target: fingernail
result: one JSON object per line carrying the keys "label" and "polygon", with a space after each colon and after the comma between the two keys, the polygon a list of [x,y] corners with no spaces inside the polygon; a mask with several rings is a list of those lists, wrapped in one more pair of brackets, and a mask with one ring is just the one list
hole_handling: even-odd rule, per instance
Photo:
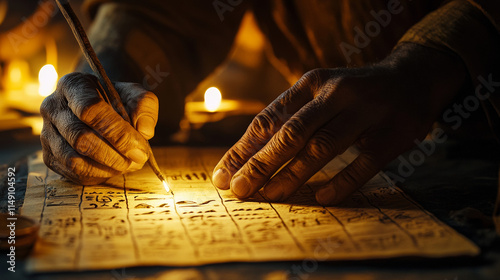
{"label": "fingernail", "polygon": [[126,170],[127,172],[131,172],[136,171],[142,169],[142,168],[144,165],[145,164],[140,164],[133,161],[132,161],[128,168]]}
{"label": "fingernail", "polygon": [[332,188],[326,187],[324,188],[319,190],[316,194],[316,199],[318,202],[320,204],[324,206],[331,204],[335,198],[336,194],[335,190]]}
{"label": "fingernail", "polygon": [[251,188],[250,183],[246,177],[241,175],[236,177],[231,181],[231,189],[232,191],[237,197],[244,198],[249,194]]}
{"label": "fingernail", "polygon": [[155,121],[152,117],[148,116],[141,116],[137,121],[136,127],[139,132],[147,139],[151,139],[154,135],[155,127]]}
{"label": "fingernail", "polygon": [[212,177],[213,183],[217,188],[222,189],[228,189],[229,187],[229,179],[230,181],[229,173],[223,168],[221,168],[216,171],[215,172]]}
{"label": "fingernail", "polygon": [[281,188],[278,185],[274,184],[269,184],[271,185],[267,185],[264,189],[263,195],[269,200],[272,201],[281,201],[284,193],[283,192]]}
{"label": "fingernail", "polygon": [[137,163],[142,164],[146,162],[148,158],[146,153],[139,149],[136,148],[129,151],[126,156],[132,160]]}

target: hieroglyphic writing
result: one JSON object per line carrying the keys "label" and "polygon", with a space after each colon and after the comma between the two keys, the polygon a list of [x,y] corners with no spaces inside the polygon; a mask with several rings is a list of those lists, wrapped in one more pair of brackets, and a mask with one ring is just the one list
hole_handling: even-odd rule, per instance
{"label": "hieroglyphic writing", "polygon": [[27,267],[32,271],[44,271],[100,269],[142,265],[196,265],[222,262],[314,259],[318,260],[345,260],[407,256],[420,256],[435,257],[478,254],[478,249],[475,245],[442,223],[409,198],[380,173],[342,204],[335,207],[320,207],[314,200],[315,189],[348,164],[355,156],[350,150],[335,159],[314,177],[287,203],[269,203],[259,194],[247,201],[238,200],[228,191],[219,190],[211,184],[211,170],[224,151],[217,149],[177,148],[157,149],[155,153],[175,195],[167,193],[149,168],[107,180],[105,184],[94,186],[79,186],[64,180],[43,165],[39,153],[30,158],[30,175],[23,213],[40,221],[40,237]]}

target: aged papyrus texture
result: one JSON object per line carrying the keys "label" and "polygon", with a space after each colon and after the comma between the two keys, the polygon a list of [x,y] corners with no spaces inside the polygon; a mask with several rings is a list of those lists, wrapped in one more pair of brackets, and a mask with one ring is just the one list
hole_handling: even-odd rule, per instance
{"label": "aged papyrus texture", "polygon": [[296,260],[352,260],[416,256],[433,258],[455,256],[478,255],[479,249],[474,244],[437,219],[408,197],[381,172],[340,206],[332,207],[321,207],[314,201],[314,189],[347,165],[355,156],[350,150],[335,159],[312,179],[287,203],[269,203],[259,195],[249,201],[240,201],[228,191],[217,190],[211,183],[212,168],[224,153],[223,149],[171,147],[155,149],[155,154],[175,195],[166,193],[162,185],[149,168],[114,178],[102,185],[92,186],[76,185],[64,180],[46,167],[41,159],[41,152],[30,157],[28,185],[22,213],[41,222],[39,237],[28,263],[28,270],[32,272],[89,270],[154,265],[187,266],[226,262],[250,262]]}

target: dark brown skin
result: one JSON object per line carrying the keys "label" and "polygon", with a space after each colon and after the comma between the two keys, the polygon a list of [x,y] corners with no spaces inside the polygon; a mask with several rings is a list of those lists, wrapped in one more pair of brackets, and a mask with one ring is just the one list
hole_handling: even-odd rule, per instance
{"label": "dark brown skin", "polygon": [[80,73],[71,73],[61,78],[55,92],[44,100],[40,109],[44,122],[41,138],[44,162],[49,167],[56,172],[79,184],[96,184],[101,183],[114,176],[142,168],[147,159],[147,145],[146,140],[153,137],[158,115],[158,98],[152,93],[147,91],[138,84],[128,83],[115,83],[115,87],[120,95],[134,126],[125,121],[110,105],[103,101],[96,90],[98,86],[96,76]]}
{"label": "dark brown skin", "polygon": [[[326,164],[353,144],[357,146],[361,152],[357,158],[316,193],[316,200],[323,205],[332,205],[340,202],[364,184],[393,159],[413,146],[415,139],[423,139],[440,113],[459,91],[466,78],[466,71],[460,60],[437,51],[412,44],[406,44],[401,46],[383,61],[373,66],[354,69],[318,69],[308,72],[291,88],[282,94],[256,117],[243,136],[223,157],[214,170],[213,182],[220,189],[230,189],[239,198],[248,198],[264,187],[263,194],[271,201],[284,201]],[[287,165],[275,176],[271,176],[285,164]]]}
{"label": "dark brown skin", "polygon": [[[356,145],[361,152],[355,161],[329,181],[315,196],[321,205],[332,205],[340,202],[364,184],[394,158],[414,146],[414,139],[423,139],[434,121],[459,92],[466,80],[467,72],[461,61],[456,57],[414,44],[402,44],[381,62],[369,67],[354,68],[318,69],[308,72],[292,87],[281,95],[257,116],[242,137],[223,157],[214,169],[213,183],[220,189],[231,189],[236,196],[242,199],[250,197],[263,188],[263,194],[272,201],[286,200],[313,175],[332,159],[352,145]],[[135,128],[125,122],[105,103],[100,101],[96,92],[95,79],[82,74],[75,73],[62,78],[55,93],[45,99],[41,109],[44,120],[44,127],[41,135],[45,163],[53,170],[76,182],[84,184],[94,184],[102,182],[110,177],[142,167],[147,158],[139,153],[130,154],[134,148],[145,151],[145,138],[151,139],[158,112],[158,101],[154,95],[135,84],[118,83],[116,86],[136,126]],[[284,168],[271,179],[272,175],[285,164]]]}

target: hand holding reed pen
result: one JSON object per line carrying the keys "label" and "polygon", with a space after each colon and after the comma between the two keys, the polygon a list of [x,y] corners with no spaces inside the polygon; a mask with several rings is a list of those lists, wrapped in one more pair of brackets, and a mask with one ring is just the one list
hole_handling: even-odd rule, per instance
{"label": "hand holding reed pen", "polygon": [[[123,119],[132,125],[133,124],[124,106],[118,93],[105,72],[105,71],[97,57],[79,20],[67,0],[56,0],[56,2],[68,23],[86,59],[99,81],[100,90],[99,87],[97,90],[103,100],[110,104]],[[163,184],[166,191],[171,192],[164,176],[158,166],[149,143],[146,141],[147,151],[149,158],[148,163],[156,175]]]}

